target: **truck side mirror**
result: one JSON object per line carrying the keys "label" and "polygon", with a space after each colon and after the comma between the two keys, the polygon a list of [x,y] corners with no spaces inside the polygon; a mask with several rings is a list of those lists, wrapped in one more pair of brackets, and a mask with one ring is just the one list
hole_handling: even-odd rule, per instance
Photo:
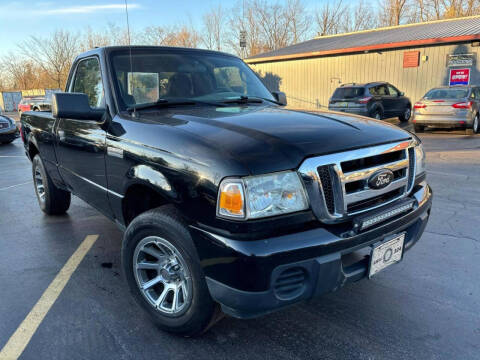
{"label": "truck side mirror", "polygon": [[287,100],[286,95],[284,92],[278,91],[272,91],[272,95],[273,95],[277,102],[284,106],[287,105]]}
{"label": "truck side mirror", "polygon": [[87,120],[100,121],[105,112],[105,110],[92,109],[89,104],[88,97],[85,93],[54,93],[52,96],[52,114],[54,118],[67,118],[79,120]]}

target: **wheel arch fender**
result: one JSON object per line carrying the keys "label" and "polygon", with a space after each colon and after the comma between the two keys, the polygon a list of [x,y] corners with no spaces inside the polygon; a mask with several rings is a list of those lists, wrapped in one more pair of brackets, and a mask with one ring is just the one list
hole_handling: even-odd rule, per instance
{"label": "wheel arch fender", "polygon": [[33,133],[31,132],[25,136],[27,136],[27,142],[26,140],[27,146],[27,152],[29,157],[31,161],[33,161],[33,157],[37,154],[40,154],[40,148],[38,145],[37,140]]}
{"label": "wheel arch fender", "polygon": [[[165,175],[159,170],[149,165],[141,164],[133,167],[129,169],[124,186],[124,196],[122,200],[122,211],[125,223],[126,225],[136,216],[145,211],[158,206],[169,204],[174,204],[179,202],[179,194]],[[135,199],[135,206],[135,210],[129,208],[132,204],[131,200],[132,195]]]}
{"label": "wheel arch fender", "polygon": [[382,104],[378,102],[374,102],[373,106],[372,104],[371,112],[369,112],[373,115],[376,111],[379,111],[382,115],[384,114],[384,110]]}
{"label": "wheel arch fender", "polygon": [[163,173],[159,170],[151,166],[145,164],[142,164],[131,167],[127,173],[127,180],[125,186],[125,192],[133,185],[144,185],[151,188],[153,190],[157,191],[167,198],[174,200],[178,197],[177,193],[171,183]]}

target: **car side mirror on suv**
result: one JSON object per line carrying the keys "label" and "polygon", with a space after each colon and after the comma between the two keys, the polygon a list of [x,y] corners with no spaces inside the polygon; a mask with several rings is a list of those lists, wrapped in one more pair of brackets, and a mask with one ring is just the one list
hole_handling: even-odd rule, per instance
{"label": "car side mirror on suv", "polygon": [[398,96],[403,96],[406,94],[404,92],[400,92],[399,91]]}
{"label": "car side mirror on suv", "polygon": [[105,112],[105,109],[92,109],[89,104],[89,100],[87,95],[83,93],[54,93],[52,97],[52,114],[54,118],[67,118],[79,120],[87,120],[100,121]]}
{"label": "car side mirror on suv", "polygon": [[277,102],[284,106],[287,105],[287,100],[286,95],[284,92],[278,91],[272,91],[272,95],[273,95]]}

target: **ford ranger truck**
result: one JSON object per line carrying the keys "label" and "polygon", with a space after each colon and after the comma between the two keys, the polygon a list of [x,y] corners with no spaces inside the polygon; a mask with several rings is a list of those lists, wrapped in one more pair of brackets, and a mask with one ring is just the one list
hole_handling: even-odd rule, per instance
{"label": "ford ranger truck", "polygon": [[98,48],[79,55],[74,61],[64,92],[53,94],[52,112],[26,112],[21,115],[21,129],[26,152],[32,163],[34,186],[40,208],[48,215],[63,214],[68,210],[72,194],[84,200],[118,225],[124,232],[122,247],[122,268],[131,293],[140,305],[162,329],[189,337],[204,332],[222,313],[238,318],[252,318],[338,289],[348,283],[375,276],[378,272],[400,261],[422,235],[430,215],[432,194],[426,181],[425,156],[421,142],[417,137],[392,125],[354,115],[325,112],[313,113],[285,110],[286,96],[280,92],[269,92],[252,70],[236,56],[206,50],[139,46]]}

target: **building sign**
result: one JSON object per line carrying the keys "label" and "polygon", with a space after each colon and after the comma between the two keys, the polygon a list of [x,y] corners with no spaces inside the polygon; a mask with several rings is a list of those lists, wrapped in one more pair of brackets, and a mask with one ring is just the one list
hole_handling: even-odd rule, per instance
{"label": "building sign", "polygon": [[243,30],[241,30],[240,33],[240,47],[242,48],[246,48],[247,44],[247,32]]}
{"label": "building sign", "polygon": [[470,76],[470,69],[466,68],[462,69],[450,69],[449,86],[455,85],[467,85],[469,84]]}
{"label": "building sign", "polygon": [[475,55],[473,54],[450,54],[448,55],[447,56],[447,67],[456,67],[461,66],[466,67],[470,67],[474,66],[475,59]]}
{"label": "building sign", "polygon": [[419,65],[419,51],[409,51],[403,53],[403,68],[418,67]]}

